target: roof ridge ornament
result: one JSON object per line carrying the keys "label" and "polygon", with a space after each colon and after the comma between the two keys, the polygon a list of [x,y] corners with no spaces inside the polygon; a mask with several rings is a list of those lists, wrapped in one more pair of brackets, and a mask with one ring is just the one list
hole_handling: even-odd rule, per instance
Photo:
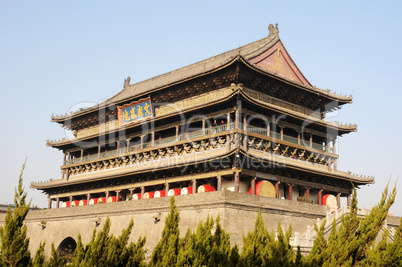
{"label": "roof ridge ornament", "polygon": [[124,89],[126,89],[130,84],[131,77],[129,75],[124,81]]}
{"label": "roof ridge ornament", "polygon": [[278,24],[277,22],[274,27],[273,24],[270,24],[268,27],[269,33],[268,37],[273,37],[278,36],[279,33]]}

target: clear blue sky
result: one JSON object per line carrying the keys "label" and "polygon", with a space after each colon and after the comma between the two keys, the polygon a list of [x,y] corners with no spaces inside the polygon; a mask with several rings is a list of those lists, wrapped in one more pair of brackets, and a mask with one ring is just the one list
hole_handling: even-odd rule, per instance
{"label": "clear blue sky", "polygon": [[[44,195],[29,188],[29,182],[60,178],[61,152],[45,146],[47,139],[60,139],[65,136],[63,129],[50,121],[51,113],[63,114],[80,105],[95,104],[112,96],[122,89],[124,79],[130,75],[133,83],[170,71],[262,38],[268,34],[267,26],[272,23],[279,23],[280,37],[293,59],[309,81],[318,87],[353,96],[353,104],[345,106],[332,119],[342,122],[358,124],[358,132],[346,135],[339,140],[340,170],[376,176],[376,183],[358,190],[359,204],[368,207],[377,203],[388,180],[393,187],[402,170],[401,82],[402,42],[401,4],[396,1],[335,1],[276,1],[21,1],[0,1],[0,95],[2,102],[0,109],[1,140],[0,159],[1,180],[0,202],[11,203],[22,163],[29,156],[23,182],[34,204],[45,207],[47,202]],[[402,180],[397,185],[399,194],[392,209],[394,214],[402,216]]]}

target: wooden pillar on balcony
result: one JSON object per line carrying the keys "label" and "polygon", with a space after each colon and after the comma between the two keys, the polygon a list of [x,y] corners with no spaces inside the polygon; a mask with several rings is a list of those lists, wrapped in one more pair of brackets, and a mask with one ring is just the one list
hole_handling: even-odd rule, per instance
{"label": "wooden pillar on balcony", "polygon": [[176,137],[176,141],[178,141],[179,137],[179,125],[178,125],[174,128],[176,128],[176,134],[175,132]]}
{"label": "wooden pillar on balcony", "polygon": [[126,145],[127,143],[126,152],[127,154],[129,151],[130,143],[131,139],[126,139]]}
{"label": "wooden pillar on balcony", "polygon": [[70,207],[73,201],[73,197],[74,196],[70,195],[69,199]]}
{"label": "wooden pillar on balcony", "polygon": [[130,193],[130,197],[132,200],[133,195],[133,191],[136,189],[132,188],[130,190],[129,188]]}
{"label": "wooden pillar on balcony", "polygon": [[239,191],[240,178],[240,174],[237,170],[234,175],[234,179],[235,185],[234,191],[238,193]]}
{"label": "wooden pillar on balcony", "polygon": [[340,208],[340,199],[341,193],[338,193],[336,197],[338,209]]}
{"label": "wooden pillar on balcony", "polygon": [[251,194],[254,195],[256,194],[256,178],[252,178],[251,181],[251,186],[250,184],[251,188]]}
{"label": "wooden pillar on balcony", "polygon": [[115,191],[116,193],[116,202],[119,202],[120,194],[121,190],[117,190]]}
{"label": "wooden pillar on balcony", "polygon": [[301,140],[300,131],[298,131],[298,137],[297,135],[298,141],[299,146],[301,143],[300,138]]}
{"label": "wooden pillar on balcony", "polygon": [[331,169],[332,162],[332,158],[330,156],[327,162],[327,167],[329,172]]}
{"label": "wooden pillar on balcony", "polygon": [[322,205],[322,194],[323,190],[322,189],[318,191],[318,204],[321,205]]}
{"label": "wooden pillar on balcony", "polygon": [[109,191],[106,191],[105,194],[105,200],[106,198],[105,203],[108,203],[109,193]]}
{"label": "wooden pillar on balcony", "polygon": [[291,200],[292,200],[292,188],[293,188],[292,184],[287,185],[289,186],[288,191],[288,196],[289,194],[288,199]]}
{"label": "wooden pillar on balcony", "polygon": [[197,193],[197,181],[198,180],[194,179],[192,181],[192,188],[193,194]]}
{"label": "wooden pillar on balcony", "polygon": [[227,115],[227,129],[225,130],[230,130],[230,125],[231,121],[230,117],[230,113],[228,110]]}
{"label": "wooden pillar on balcony", "polygon": [[336,138],[334,138],[333,141],[333,153],[336,154]]}
{"label": "wooden pillar on balcony", "polygon": [[51,200],[50,195],[48,195],[48,209],[51,209],[52,207],[52,198]]}
{"label": "wooden pillar on balcony", "polygon": [[101,149],[101,145],[98,145],[98,158],[100,158]]}
{"label": "wooden pillar on balcony", "polygon": [[145,192],[145,187],[143,186],[141,186],[141,199],[143,199]]}
{"label": "wooden pillar on balcony", "polygon": [[267,136],[270,137],[270,123],[268,120],[267,129]]}
{"label": "wooden pillar on balcony", "polygon": [[283,140],[283,128],[285,127],[279,126],[281,127],[280,134],[281,138],[280,136],[281,140]]}
{"label": "wooden pillar on balcony", "polygon": [[204,117],[202,120],[202,133],[205,134],[205,131],[206,121]]}
{"label": "wooden pillar on balcony", "polygon": [[351,195],[348,195],[347,200],[347,206],[350,207],[351,205]]}
{"label": "wooden pillar on balcony", "polygon": [[165,195],[168,196],[168,193],[170,189],[169,184],[166,180],[165,185]]}
{"label": "wooden pillar on balcony", "polygon": [[243,148],[246,152],[247,150],[248,137],[247,130],[247,118],[246,114],[244,114],[243,119],[243,125],[245,133],[243,140]]}
{"label": "wooden pillar on balcony", "polygon": [[276,198],[279,198],[279,186],[280,182],[277,182],[275,185],[275,190]]}
{"label": "wooden pillar on balcony", "polygon": [[151,146],[154,146],[155,144],[155,134],[154,129],[151,134]]}
{"label": "wooden pillar on balcony", "polygon": [[310,145],[310,147],[312,147],[313,139],[313,135],[311,132],[310,137],[310,141],[309,139]]}
{"label": "wooden pillar on balcony", "polygon": [[221,191],[222,189],[222,176],[219,174],[218,173],[217,180],[217,191]]}
{"label": "wooden pillar on balcony", "polygon": [[56,197],[56,208],[58,209],[60,204],[60,200],[59,197]]}
{"label": "wooden pillar on balcony", "polygon": [[140,148],[143,149],[144,139],[144,135],[141,135],[140,140]]}
{"label": "wooden pillar on balcony", "polygon": [[310,197],[310,189],[308,188],[307,187],[305,193],[306,199],[309,199]]}
{"label": "wooden pillar on balcony", "polygon": [[87,193],[87,204],[88,206],[91,198],[91,194],[89,193]]}

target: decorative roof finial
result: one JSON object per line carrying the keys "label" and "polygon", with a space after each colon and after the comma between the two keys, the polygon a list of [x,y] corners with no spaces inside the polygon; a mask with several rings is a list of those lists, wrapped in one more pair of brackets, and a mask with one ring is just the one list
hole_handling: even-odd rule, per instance
{"label": "decorative roof finial", "polygon": [[270,24],[268,27],[269,33],[268,37],[275,36],[277,36],[279,33],[278,24],[277,22],[274,28],[273,24]]}
{"label": "decorative roof finial", "polygon": [[129,75],[127,78],[127,79],[124,80],[124,89],[130,85],[130,81],[131,79]]}

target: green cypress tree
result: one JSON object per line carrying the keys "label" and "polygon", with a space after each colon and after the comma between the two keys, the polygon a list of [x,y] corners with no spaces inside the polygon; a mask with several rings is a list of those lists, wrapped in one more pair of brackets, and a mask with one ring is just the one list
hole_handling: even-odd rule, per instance
{"label": "green cypress tree", "polygon": [[37,251],[36,252],[34,259],[32,261],[32,266],[35,267],[42,267],[44,266],[46,261],[44,252],[44,248],[46,243],[40,243],[40,245]]}
{"label": "green cypress tree", "polygon": [[[322,266],[357,266],[366,263],[370,255],[370,248],[372,248],[374,241],[383,225],[389,209],[394,201],[396,193],[396,186],[390,194],[387,185],[383,192],[380,202],[376,205],[364,219],[357,216],[357,194],[355,188],[352,196],[352,204],[350,208],[350,213],[342,216],[339,226],[337,230],[337,223],[334,218],[331,232],[327,242],[327,246],[324,246],[319,250],[316,245],[312,251],[313,255],[308,257],[308,261],[319,264],[322,263]],[[326,244],[321,240],[316,240],[324,237],[318,233],[315,243],[320,244]]]}
{"label": "green cypress tree", "polygon": [[180,235],[179,226],[179,213],[175,204],[175,200],[173,195],[170,200],[170,211],[165,221],[165,225],[162,233],[162,237],[154,249],[151,257],[150,266],[172,266],[176,265],[178,255],[179,247],[179,233]]}
{"label": "green cypress tree", "polygon": [[123,251],[122,256],[121,256],[123,264],[122,266],[131,267],[141,267],[146,266],[145,261],[145,255],[144,246],[146,241],[146,237],[139,237],[139,238],[136,243],[131,242]]}
{"label": "green cypress tree", "polygon": [[79,233],[77,240],[77,245],[75,250],[74,253],[72,261],[72,265],[75,266],[79,266],[82,261],[84,260],[85,256],[85,249],[82,242],[82,238],[80,234]]}
{"label": "green cypress tree", "polygon": [[[209,215],[206,221],[200,223],[194,233],[188,230],[184,238],[180,240],[180,246],[177,263],[177,266],[229,266],[231,253],[237,252],[236,250],[232,252],[230,245],[230,239],[229,234],[224,231],[221,226],[219,216],[216,221],[216,227],[214,232],[215,221]],[[235,258],[235,255],[231,257]]]}
{"label": "green cypress tree", "polygon": [[81,236],[79,234],[77,245],[72,261],[72,266],[145,266],[144,259],[145,261],[145,253],[143,248],[145,244],[145,238],[140,237],[137,243],[132,242],[128,245],[128,241],[134,224],[132,219],[127,228],[122,230],[121,236],[116,237],[113,235],[109,235],[111,224],[110,219],[108,216],[104,225],[100,232],[96,233],[96,229],[94,229],[91,241],[84,247],[82,244]]}
{"label": "green cypress tree", "polygon": [[326,220],[324,220],[321,225],[319,229],[317,225],[318,224],[314,224],[314,228],[317,234],[316,238],[315,238],[313,246],[309,254],[305,259],[306,264],[309,266],[318,267],[323,265],[323,259],[322,252],[326,250],[327,246],[327,241],[325,238],[324,234],[326,222]]}
{"label": "green cypress tree", "polygon": [[0,227],[1,253],[1,262],[8,264],[10,266],[29,266],[31,259],[29,249],[29,238],[26,237],[27,228],[24,224],[24,220],[29,210],[31,202],[26,203],[26,194],[22,185],[23,181],[23,173],[26,163],[25,159],[19,178],[18,186],[15,190],[14,202],[15,206],[14,212],[11,211],[11,206],[8,207],[4,225]]}
{"label": "green cypress tree", "polygon": [[58,252],[56,250],[54,246],[54,243],[52,243],[51,248],[51,256],[48,262],[46,262],[45,266],[50,267],[61,267],[66,266],[66,261],[64,258],[60,257]]}
{"label": "green cypress tree", "polygon": [[243,246],[242,251],[239,258],[239,266],[265,266],[269,263],[267,261],[269,257],[268,252],[269,252],[268,247],[269,243],[272,242],[272,236],[268,232],[265,227],[264,222],[262,218],[261,211],[259,211],[257,217],[255,224],[254,231],[247,234],[247,236],[243,237]]}

